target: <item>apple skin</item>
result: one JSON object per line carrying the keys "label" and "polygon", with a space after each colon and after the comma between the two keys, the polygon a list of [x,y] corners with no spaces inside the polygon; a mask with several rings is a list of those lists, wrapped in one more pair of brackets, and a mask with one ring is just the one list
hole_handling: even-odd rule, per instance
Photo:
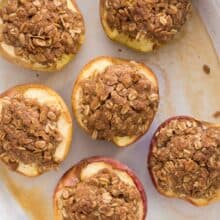
{"label": "apple skin", "polygon": [[54,204],[55,220],[61,220],[57,205],[56,199],[57,199],[59,191],[61,191],[63,187],[67,186],[72,187],[77,184],[80,180],[81,171],[89,164],[97,162],[102,162],[112,166],[113,169],[116,169],[127,173],[127,175],[131,177],[141,196],[141,197],[143,204],[143,211],[144,215],[142,220],[145,220],[147,213],[147,197],[143,186],[139,179],[130,168],[118,161],[107,157],[99,156],[95,156],[88,158],[84,159],[77,163],[64,174],[59,181],[55,189],[53,198]]}
{"label": "apple skin", "polygon": [[156,133],[160,131],[163,128],[170,122],[173,120],[179,120],[183,119],[190,120],[197,122],[199,126],[203,126],[204,125],[210,127],[215,127],[220,128],[220,125],[211,123],[210,122],[202,121],[196,119],[190,116],[182,115],[181,116],[177,116],[171,117],[164,121],[156,130],[152,137],[150,145],[149,152],[147,158],[147,167],[153,184],[158,192],[162,195],[169,198],[176,198],[184,200],[190,203],[195,206],[199,207],[209,205],[209,204],[220,200],[220,188],[217,193],[217,198],[212,199],[214,200],[208,201],[203,199],[199,200],[201,199],[196,200],[190,197],[187,197],[181,198],[174,195],[167,195],[164,191],[160,190],[160,188],[157,183],[154,177],[152,170],[151,170],[149,162],[152,155],[153,147],[156,142]]}

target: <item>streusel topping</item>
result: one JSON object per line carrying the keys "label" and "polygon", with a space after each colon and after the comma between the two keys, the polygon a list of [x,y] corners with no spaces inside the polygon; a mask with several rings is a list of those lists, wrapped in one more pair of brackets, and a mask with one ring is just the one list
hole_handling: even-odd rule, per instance
{"label": "streusel topping", "polygon": [[96,174],[89,178],[83,181],[79,182],[73,187],[65,187],[62,191],[61,195],[58,201],[59,208],[61,211],[62,215],[65,220],[77,220],[81,219],[96,220],[139,220],[140,205],[141,199],[140,194],[134,186],[130,186],[123,182],[116,174],[111,171],[107,169],[103,169]]}
{"label": "streusel topping", "polygon": [[146,76],[133,65],[127,64],[122,64],[118,65],[113,65],[108,67],[102,72],[96,72],[90,77],[82,81],[80,85],[82,90],[80,109],[83,124],[94,139],[100,139],[111,140],[116,136],[122,137],[125,136],[135,136],[144,134],[151,123],[157,109],[159,100],[158,89]]}
{"label": "streusel topping", "polygon": [[184,197],[203,198],[208,200],[212,199],[220,188],[220,128],[216,127],[207,127],[192,119],[183,119],[176,119],[169,122],[157,132],[152,147],[152,152],[149,161],[149,167],[156,182],[161,191],[168,192],[172,192],[179,197]]}
{"label": "streusel topping", "polygon": [[107,13],[107,22],[111,29],[115,29],[119,31],[119,33],[123,33],[127,35],[132,39],[140,40],[143,39],[151,39],[156,40],[159,42],[164,42],[172,39],[181,28],[186,21],[191,10],[191,0],[129,0],[105,0],[105,5],[104,7]]}
{"label": "streusel topping", "polygon": [[57,147],[62,140],[62,136],[58,129],[57,125],[60,115],[60,111],[56,107],[39,104],[37,100],[26,98],[23,95],[17,94],[12,97],[4,97],[3,103],[0,115],[0,158],[13,169],[16,170],[20,163],[28,165],[36,164],[40,172],[54,168],[58,166],[58,162],[55,160],[54,155]]}
{"label": "streusel topping", "polygon": [[15,54],[26,58],[35,63],[35,62],[46,65],[50,65],[61,59],[64,54],[68,55],[76,53],[80,45],[80,37],[84,30],[83,18],[80,13],[74,12],[67,7],[67,0],[10,0],[0,11],[0,18],[2,19],[3,25],[0,36],[1,41],[3,41],[7,44],[14,47]]}

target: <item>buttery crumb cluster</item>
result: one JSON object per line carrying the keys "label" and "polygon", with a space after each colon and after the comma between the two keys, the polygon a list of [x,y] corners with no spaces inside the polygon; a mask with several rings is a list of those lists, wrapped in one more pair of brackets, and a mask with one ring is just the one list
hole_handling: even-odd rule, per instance
{"label": "buttery crumb cluster", "polygon": [[80,219],[91,220],[140,220],[139,213],[141,199],[140,194],[134,186],[130,186],[126,184],[115,174],[111,171],[107,169],[103,169],[96,174],[87,179],[77,183],[74,187],[65,187],[62,191],[61,195],[58,201],[58,205],[64,219],[67,220],[78,220]]}
{"label": "buttery crumb cluster", "polygon": [[13,169],[16,170],[18,167],[20,162],[27,165],[32,164],[36,164],[39,172],[45,171],[54,168],[58,165],[53,156],[59,143],[62,141],[62,137],[57,127],[57,122],[60,116],[60,111],[55,108],[40,104],[34,99],[24,98],[21,94],[17,94],[12,97],[5,97],[1,110],[0,117],[0,159]]}
{"label": "buttery crumb cluster", "polygon": [[41,64],[48,65],[55,63],[57,60],[61,59],[64,54],[75,54],[79,48],[80,42],[80,36],[84,31],[83,17],[78,13],[73,11],[67,7],[67,0],[11,0],[0,10],[0,17],[3,23],[3,27],[0,34],[0,40],[5,42],[6,44],[14,47],[15,54],[28,59],[33,62],[36,62]]}
{"label": "buttery crumb cluster", "polygon": [[107,13],[107,22],[111,29],[115,29],[119,31],[119,33],[123,33],[127,35],[132,39],[140,40],[145,39],[151,39],[156,40],[159,42],[165,42],[172,39],[176,33],[180,30],[182,26],[186,21],[189,14],[191,10],[191,0],[126,0],[105,0],[105,9]]}
{"label": "buttery crumb cluster", "polygon": [[158,94],[158,90],[154,84],[141,72],[133,64],[119,64],[107,67],[103,72],[96,72],[88,78],[82,81],[80,85],[82,89],[81,108],[80,110],[83,124],[94,139],[100,139],[111,140],[115,137],[143,135],[145,133],[151,122],[157,109],[159,99]]}
{"label": "buttery crumb cluster", "polygon": [[213,199],[220,188],[220,128],[214,127],[207,127],[192,119],[176,119],[169,122],[157,132],[152,147],[152,152],[149,161],[149,167],[152,173],[154,179],[160,190],[164,192],[171,192],[180,197],[186,198],[191,197],[199,200],[199,198],[208,200]]}

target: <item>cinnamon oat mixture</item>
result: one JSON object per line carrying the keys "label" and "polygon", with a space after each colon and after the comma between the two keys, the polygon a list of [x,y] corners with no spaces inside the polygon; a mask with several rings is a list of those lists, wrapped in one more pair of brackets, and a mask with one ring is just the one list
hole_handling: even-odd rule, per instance
{"label": "cinnamon oat mixture", "polygon": [[55,63],[57,60],[61,59],[63,54],[74,54],[78,51],[80,36],[84,30],[83,19],[81,15],[67,8],[66,0],[10,0],[0,11],[0,17],[3,22],[3,27],[0,36],[0,40],[5,42],[5,43],[14,47],[14,50],[17,55],[30,59],[32,62],[36,62],[41,64],[48,65]]}
{"label": "cinnamon oat mixture", "polygon": [[65,187],[63,190],[58,202],[59,209],[62,210],[62,214],[65,220],[77,220],[81,219],[90,220],[140,220],[139,212],[141,199],[140,194],[135,187],[126,184],[115,174],[107,169],[103,169],[93,176],[89,178],[84,181],[77,183],[74,187]]}
{"label": "cinnamon oat mixture", "polygon": [[216,192],[220,189],[220,128],[208,128],[191,119],[179,119],[177,120],[172,120],[156,134],[156,139],[152,147],[153,147],[152,154],[149,160],[149,167],[157,184],[158,184],[160,190],[166,192],[170,191],[181,197],[203,198],[209,200],[215,197]]}
{"label": "cinnamon oat mixture", "polygon": [[27,164],[35,163],[38,167],[40,172],[56,167],[58,164],[53,157],[56,148],[62,140],[61,135],[57,128],[57,122],[61,113],[54,107],[50,107],[46,105],[39,104],[35,99],[28,99],[17,93],[14,97],[8,97],[4,98],[4,103],[0,115],[0,158],[13,169],[16,170],[20,162]]}
{"label": "cinnamon oat mixture", "polygon": [[144,39],[151,39],[156,40],[159,42],[164,42],[172,39],[176,33],[180,30],[182,26],[186,21],[191,10],[191,0],[129,0],[105,0],[105,9],[107,12],[107,22],[111,29],[117,29],[121,33],[128,35],[131,39],[135,39],[139,40]]}
{"label": "cinnamon oat mixture", "polygon": [[94,139],[100,139],[111,140],[116,136],[126,136],[141,135],[145,133],[152,120],[154,115],[157,110],[159,97],[157,88],[148,80],[146,76],[141,73],[134,65],[128,65],[123,64],[119,65],[113,65],[107,68],[102,73],[96,72],[89,78],[81,82],[82,93],[81,104],[81,112],[83,124]]}

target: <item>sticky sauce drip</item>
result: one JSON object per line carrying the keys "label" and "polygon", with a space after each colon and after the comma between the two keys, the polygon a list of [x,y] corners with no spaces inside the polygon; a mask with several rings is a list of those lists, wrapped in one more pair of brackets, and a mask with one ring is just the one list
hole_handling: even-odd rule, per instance
{"label": "sticky sauce drip", "polygon": [[[28,189],[24,187],[23,187],[21,183],[17,183],[9,174],[9,173],[5,168],[1,167],[0,170],[0,177],[1,179],[4,183],[9,191],[19,204],[24,211],[28,215],[31,220],[45,220],[52,219],[52,215],[51,210],[50,208],[51,204],[48,204],[48,200],[42,190],[40,186],[38,187],[32,187]],[[32,179],[28,179],[29,182]]]}

